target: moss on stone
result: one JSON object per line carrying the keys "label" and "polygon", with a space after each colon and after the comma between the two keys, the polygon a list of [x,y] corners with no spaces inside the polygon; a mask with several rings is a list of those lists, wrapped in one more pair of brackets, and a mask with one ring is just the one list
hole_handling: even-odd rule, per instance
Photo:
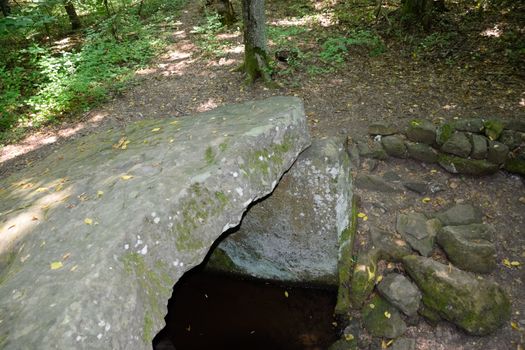
{"label": "moss on stone", "polygon": [[368,251],[360,253],[357,261],[354,267],[351,281],[350,294],[350,299],[351,307],[359,310],[365,301],[369,296],[374,288],[377,268],[377,263],[380,255],[380,251],[376,249],[372,249]]}
{"label": "moss on stone", "polygon": [[337,302],[335,308],[335,314],[338,315],[343,316],[347,315],[350,310],[351,302],[350,294],[351,280],[354,262],[353,257],[353,249],[355,234],[357,230],[357,201],[356,196],[352,196],[352,207],[349,216],[350,225],[342,232],[339,243],[340,247],[338,265],[338,293]]}
{"label": "moss on stone", "polygon": [[489,120],[484,122],[485,131],[485,135],[491,140],[497,140],[500,136],[504,128],[504,126],[502,122],[498,120]]}
{"label": "moss on stone", "polygon": [[515,158],[517,159],[508,159],[505,164],[504,166],[505,170],[509,171],[510,172],[525,175],[525,160],[519,159]]}
{"label": "moss on stone", "polygon": [[395,338],[403,334],[406,330],[406,325],[402,319],[398,310],[387,301],[382,298],[377,294],[369,303],[363,307],[362,316],[363,314],[363,323],[365,327],[371,335],[379,337]]}
{"label": "moss on stone", "polygon": [[486,175],[495,173],[500,168],[495,164],[491,163],[485,160],[480,160],[468,159],[444,154],[440,154],[438,158],[439,164],[448,171],[454,173],[458,173],[472,175]]}
{"label": "moss on stone", "polygon": [[454,126],[448,123],[445,123],[440,126],[437,129],[436,142],[437,140],[438,145],[442,145],[451,138],[455,130]]}
{"label": "moss on stone", "polygon": [[150,343],[153,339],[153,325],[154,327],[153,321],[148,312],[145,316],[144,318],[144,322],[143,333],[142,338],[145,343]]}
{"label": "moss on stone", "polygon": [[208,146],[205,151],[205,155],[204,157],[207,164],[210,165],[214,163],[215,159],[214,151],[213,150],[211,146]]}

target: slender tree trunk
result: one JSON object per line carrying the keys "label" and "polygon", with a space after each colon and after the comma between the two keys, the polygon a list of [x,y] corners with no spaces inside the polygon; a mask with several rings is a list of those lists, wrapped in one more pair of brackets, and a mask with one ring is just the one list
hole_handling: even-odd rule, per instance
{"label": "slender tree trunk", "polygon": [[76,12],[76,10],[73,3],[69,0],[65,0],[64,5],[64,7],[69,18],[71,25],[71,29],[73,30],[77,30],[81,28],[81,23],[79,18]]}
{"label": "slender tree trunk", "polygon": [[265,0],[242,0],[243,10],[244,34],[245,57],[243,67],[246,74],[248,83],[253,83],[256,79],[260,77],[267,82],[271,82],[269,61],[270,61],[267,49],[266,26],[266,20],[264,8]]}
{"label": "slender tree trunk", "polygon": [[231,25],[236,21],[236,17],[233,6],[230,0],[207,0],[206,6],[219,14],[222,25]]}
{"label": "slender tree trunk", "polygon": [[1,10],[4,16],[5,17],[6,17],[11,13],[11,9],[9,4],[8,1],[9,0],[0,0],[0,4]]}

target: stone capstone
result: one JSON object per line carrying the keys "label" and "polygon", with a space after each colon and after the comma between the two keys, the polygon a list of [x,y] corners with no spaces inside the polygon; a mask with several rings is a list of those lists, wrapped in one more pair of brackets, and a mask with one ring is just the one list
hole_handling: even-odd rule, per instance
{"label": "stone capstone", "polygon": [[436,141],[436,128],[430,121],[421,119],[415,119],[410,121],[408,126],[406,130],[406,135],[409,140],[415,142],[419,142],[430,145],[434,144]]}
{"label": "stone capstone", "polygon": [[494,237],[493,228],[484,224],[470,224],[472,225],[452,226],[446,226],[442,228],[438,234],[437,239],[438,244],[443,248],[451,262],[459,268],[464,270],[481,273],[488,273],[494,270],[496,266],[496,251],[494,243],[492,242]]}
{"label": "stone capstone", "polygon": [[417,287],[403,275],[395,273],[391,273],[384,277],[378,286],[379,293],[389,302],[396,307],[406,315],[408,316],[412,316],[416,314],[419,308],[420,301],[422,296],[421,293]]}
{"label": "stone capstone", "polygon": [[275,97],[265,100],[223,107],[212,111],[187,117],[138,121],[123,129],[111,130],[81,137],[61,147],[47,158],[35,162],[31,167],[0,182],[0,246],[1,254],[13,257],[0,273],[0,347],[6,349],[151,349],[153,336],[162,328],[173,286],[184,273],[202,262],[213,243],[226,229],[238,225],[244,212],[251,203],[271,192],[283,174],[310,142],[302,101],[292,97]]}
{"label": "stone capstone", "polygon": [[396,227],[397,232],[405,239],[414,250],[425,256],[429,256],[432,251],[437,233],[441,226],[441,223],[435,219],[427,219],[426,216],[420,213],[410,213],[408,214],[400,214],[397,216]]}
{"label": "stone capstone", "polygon": [[272,194],[266,199],[252,206],[243,219],[238,231],[231,233],[216,247],[209,260],[207,268],[237,273],[265,279],[287,282],[317,283],[322,284],[337,285],[338,280],[337,267],[340,246],[353,239],[353,234],[340,243],[340,238],[350,226],[349,216],[352,210],[352,180],[350,172],[350,162],[342,140],[332,138],[321,140],[315,140],[309,148],[300,155],[292,168],[285,174]]}
{"label": "stone capstone", "polygon": [[437,214],[436,218],[440,220],[444,226],[452,226],[467,225],[482,222],[482,213],[480,209],[470,204],[457,204],[446,210]]}
{"label": "stone capstone", "polygon": [[466,134],[462,132],[456,132],[442,145],[441,150],[444,152],[455,155],[460,157],[465,158],[469,156],[471,152],[472,146]]}
{"label": "stone capstone", "polygon": [[377,337],[396,338],[402,335],[407,329],[406,324],[401,317],[400,312],[391,304],[380,296],[376,295],[370,302],[363,307],[362,313],[364,326],[371,335]]}
{"label": "stone capstone", "polygon": [[499,167],[495,164],[484,160],[466,159],[464,158],[441,154],[438,158],[439,165],[449,172],[454,174],[458,173],[463,174],[480,176],[481,175],[487,175],[492,174],[498,171]]}
{"label": "stone capstone", "polygon": [[484,124],[482,119],[474,118],[467,118],[465,119],[460,119],[455,122],[454,125],[457,130],[462,131],[474,133],[478,133],[482,132],[484,128]]}
{"label": "stone capstone", "polygon": [[474,275],[449,265],[445,265],[428,258],[412,255],[404,258],[403,262],[405,269],[423,293],[422,300],[425,306],[438,313],[443,319],[448,320],[472,335],[486,335],[495,331],[510,319],[511,305],[508,297],[499,285],[486,279],[479,279]]}

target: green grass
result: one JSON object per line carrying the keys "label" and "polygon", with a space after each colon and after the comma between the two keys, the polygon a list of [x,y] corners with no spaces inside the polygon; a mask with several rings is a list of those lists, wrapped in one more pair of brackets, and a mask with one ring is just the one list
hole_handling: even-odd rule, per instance
{"label": "green grass", "polygon": [[103,101],[113,94],[121,92],[128,86],[136,69],[146,66],[167,42],[159,34],[159,25],[173,18],[165,15],[166,9],[173,10],[180,9],[184,1],[178,0],[166,4],[158,2],[154,8],[145,7],[143,13],[150,13],[149,20],[145,21],[138,17],[134,9],[127,10],[102,21],[84,31],[80,43],[67,51],[58,51],[36,40],[22,49],[0,50],[0,135],[0,145],[16,141],[28,131],[89,109]]}

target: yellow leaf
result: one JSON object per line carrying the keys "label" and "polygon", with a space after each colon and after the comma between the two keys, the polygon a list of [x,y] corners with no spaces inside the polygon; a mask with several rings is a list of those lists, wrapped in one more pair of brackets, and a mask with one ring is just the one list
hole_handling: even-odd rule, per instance
{"label": "yellow leaf", "polygon": [[509,259],[506,258],[502,260],[503,265],[509,268],[512,268],[511,261],[510,263]]}
{"label": "yellow leaf", "polygon": [[511,320],[511,324],[510,322],[512,328],[519,331],[520,329],[520,328],[516,322],[512,321]]}
{"label": "yellow leaf", "polygon": [[78,265],[73,266],[70,270],[72,272],[74,272],[78,267]]}
{"label": "yellow leaf", "polygon": [[93,224],[93,220],[90,218],[85,218],[84,223],[88,225],[92,225]]}
{"label": "yellow leaf", "polygon": [[429,172],[432,173],[437,173],[437,170],[433,169]]}
{"label": "yellow leaf", "polygon": [[178,121],[176,120],[169,123],[172,125],[174,125],[178,123]]}
{"label": "yellow leaf", "polygon": [[99,198],[103,196],[104,194],[104,192],[102,191],[97,191],[97,197],[99,197]]}
{"label": "yellow leaf", "polygon": [[133,178],[133,176],[131,175],[122,175],[121,178],[123,180],[128,180]]}
{"label": "yellow leaf", "polygon": [[51,270],[55,270],[59,269],[63,267],[63,263],[59,261],[55,261],[57,262],[52,262],[50,265]]}
{"label": "yellow leaf", "polygon": [[509,263],[511,264],[509,265],[516,267],[518,267],[522,264],[518,261],[513,261]]}
{"label": "yellow leaf", "polygon": [[375,305],[371,303],[370,305],[369,303],[369,307],[372,309],[376,308],[375,307]]}
{"label": "yellow leaf", "polygon": [[389,319],[390,319],[391,315],[388,311],[385,311],[384,314],[385,317]]}
{"label": "yellow leaf", "polygon": [[380,275],[376,278],[376,283],[380,283],[382,281],[383,277],[384,276]]}
{"label": "yellow leaf", "polygon": [[288,292],[286,291],[285,290],[284,294],[287,299],[289,296]]}
{"label": "yellow leaf", "polygon": [[157,132],[161,130],[161,128],[157,127],[158,128],[154,128],[150,131],[154,132]]}
{"label": "yellow leaf", "polygon": [[360,218],[364,218],[366,215],[367,214],[361,212],[356,215]]}
{"label": "yellow leaf", "polygon": [[431,200],[431,198],[427,197],[426,197],[422,199],[422,202],[425,203],[429,203]]}
{"label": "yellow leaf", "polygon": [[41,187],[37,189],[36,192],[39,193],[49,191],[49,190],[50,189]]}
{"label": "yellow leaf", "polygon": [[345,334],[344,336],[346,341],[351,341],[355,339],[353,338],[355,338],[353,334],[347,333],[349,334]]}
{"label": "yellow leaf", "polygon": [[174,141],[174,139],[171,139],[170,138],[169,143],[173,143]]}

